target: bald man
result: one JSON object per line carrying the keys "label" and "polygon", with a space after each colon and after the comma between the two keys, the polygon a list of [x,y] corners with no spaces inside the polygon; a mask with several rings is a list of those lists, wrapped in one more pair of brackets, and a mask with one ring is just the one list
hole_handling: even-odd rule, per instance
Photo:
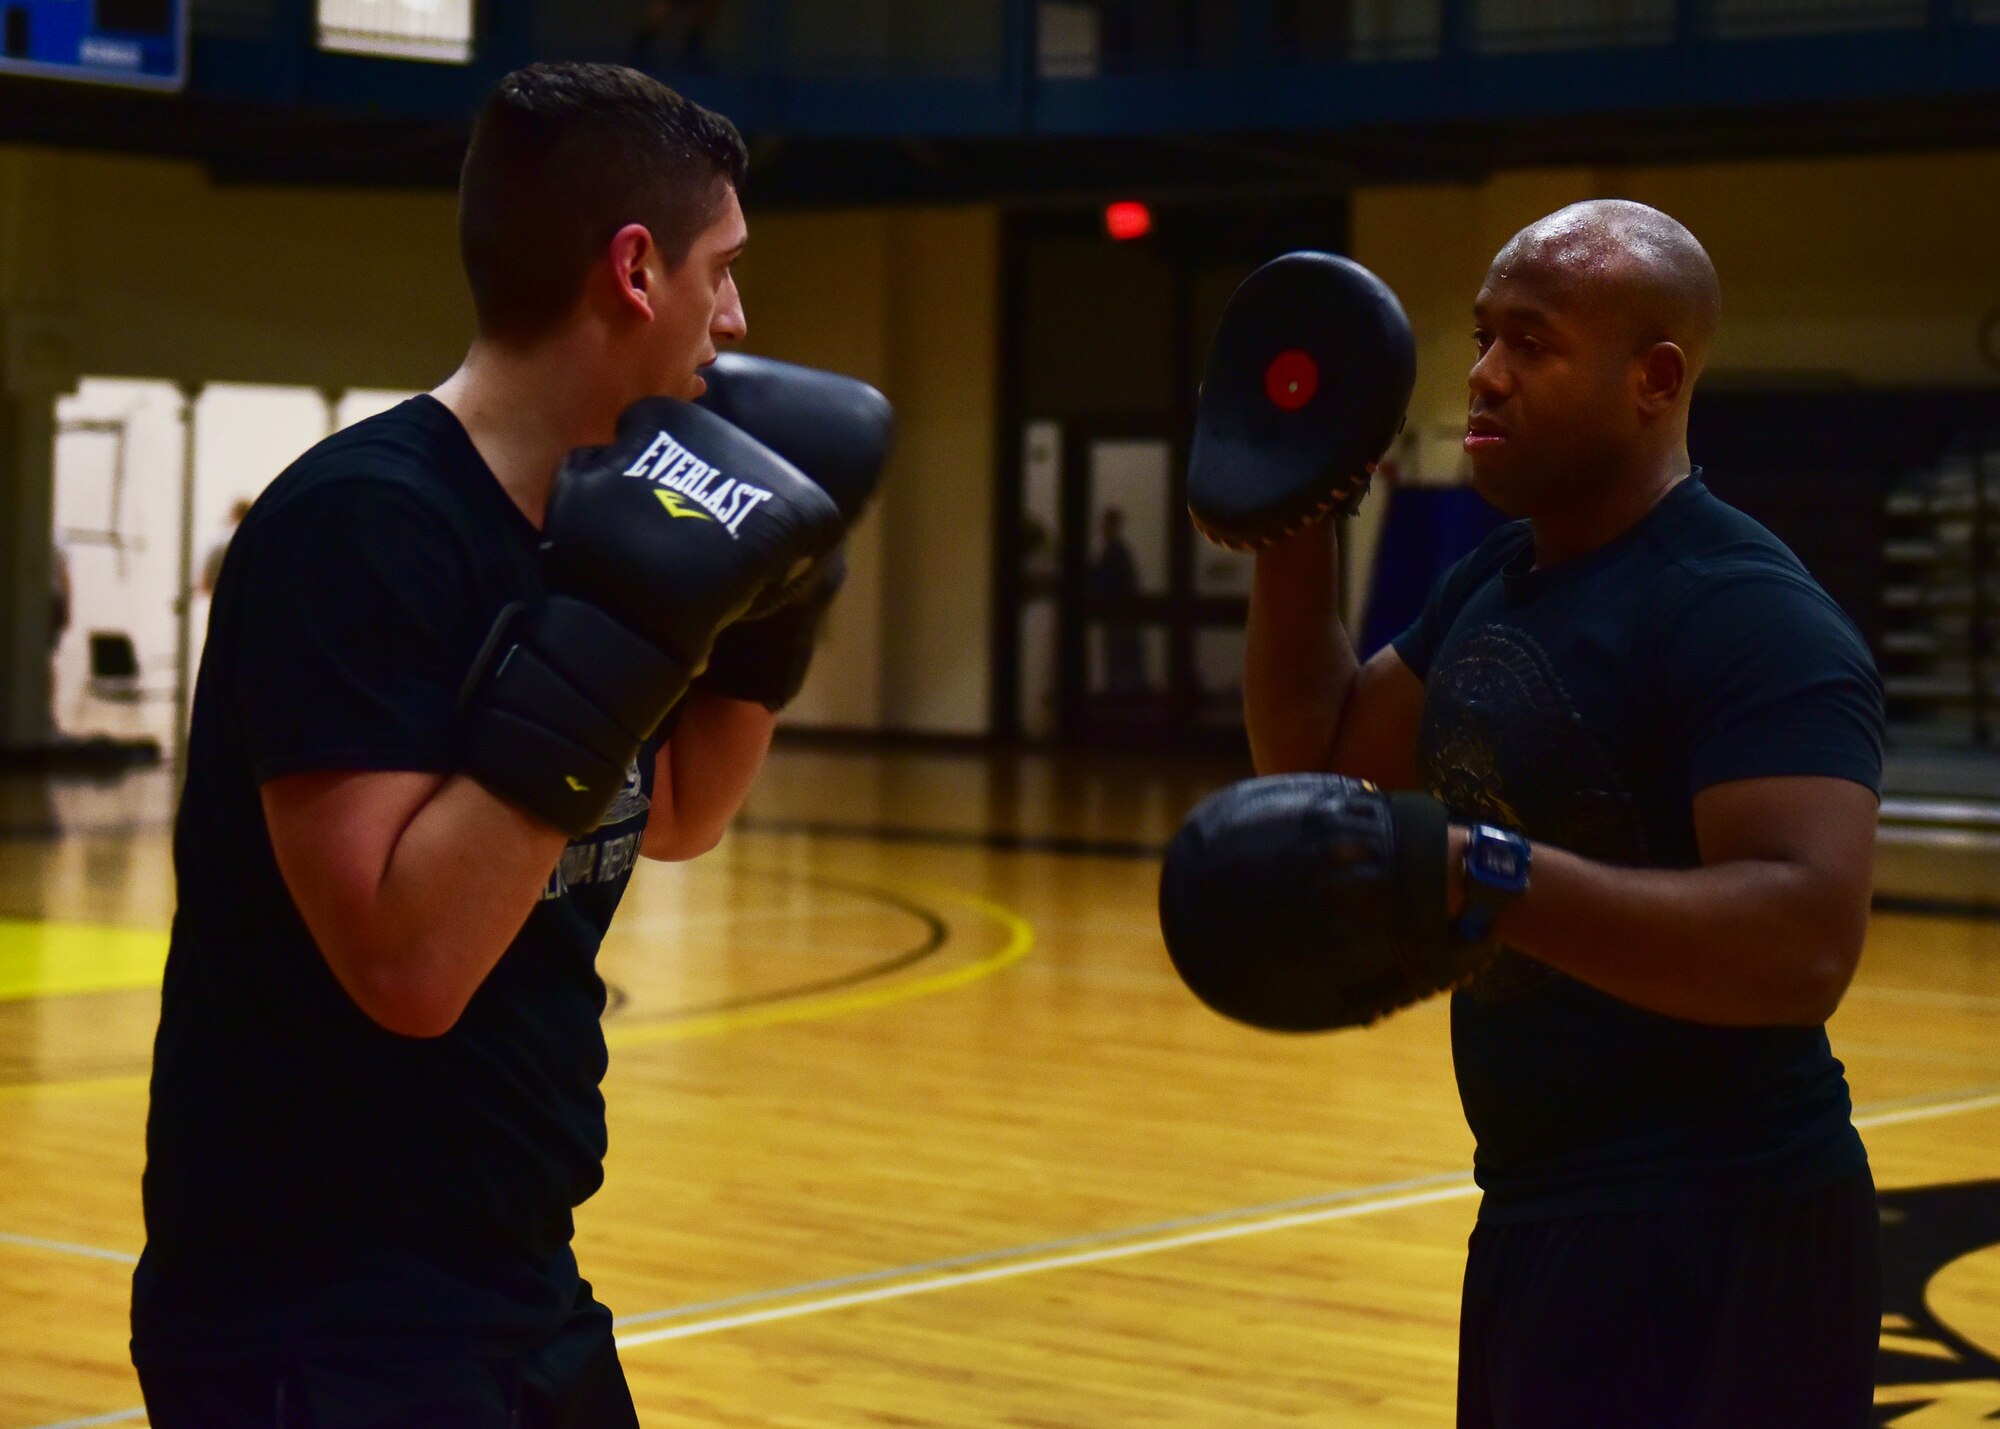
{"label": "bald man", "polygon": [[1483,1196],[1463,1283],[1458,1402],[1461,1429],[1639,1429],[1643,1426],[1861,1426],[1869,1423],[1880,1302],[1875,1195],[1844,1078],[1823,1027],[1855,971],[1868,915],[1880,771],[1881,687],[1866,644],[1780,541],[1706,490],[1686,444],[1689,400],[1719,325],[1719,284],[1701,244],[1669,216],[1633,203],[1586,203],[1562,210],[1521,232],[1496,256],[1476,300],[1466,448],[1480,494],[1515,519],[1442,577],[1420,618],[1391,646],[1359,666],[1333,609],[1337,557],[1331,532],[1316,526],[1258,558],[1246,664],[1245,712],[1259,771],[1329,770],[1432,793],[1453,811],[1453,917],[1466,905],[1468,825],[1490,825],[1528,842],[1525,890],[1472,880],[1504,951],[1451,1001],[1454,1060]]}

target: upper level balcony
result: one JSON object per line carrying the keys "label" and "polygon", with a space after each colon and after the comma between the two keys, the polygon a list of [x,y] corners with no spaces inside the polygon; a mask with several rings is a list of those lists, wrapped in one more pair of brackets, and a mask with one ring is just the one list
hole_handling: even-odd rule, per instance
{"label": "upper level balcony", "polygon": [[180,99],[82,97],[45,81],[0,82],[0,135],[185,150],[249,173],[298,163],[301,144],[320,137],[307,177],[449,181],[468,113],[500,72],[537,58],[605,58],[645,67],[731,116],[769,155],[779,144],[826,161],[778,164],[779,188],[807,197],[875,197],[906,191],[990,196],[1109,183],[1225,182],[1237,170],[1278,182],[1290,168],[1323,182],[1331,162],[1357,177],[1414,177],[1525,162],[1608,162],[1736,151],[2000,143],[2000,0],[480,0],[193,0],[192,82]]}

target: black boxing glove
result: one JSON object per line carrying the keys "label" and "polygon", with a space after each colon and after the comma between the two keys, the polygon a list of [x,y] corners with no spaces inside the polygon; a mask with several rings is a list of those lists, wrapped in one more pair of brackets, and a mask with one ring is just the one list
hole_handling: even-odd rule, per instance
{"label": "black boxing glove", "polygon": [[766,618],[739,621],[717,635],[708,667],[697,683],[700,689],[729,698],[762,704],[776,714],[797,696],[807,676],[824,618],[847,575],[844,551],[838,549],[819,566],[805,592]]}
{"label": "black boxing glove", "polygon": [[1421,793],[1386,793],[1366,781],[1326,774],[1290,774],[1242,781],[1207,798],[1190,813],[1172,842],[1162,869],[1159,902],[1162,932],[1170,957],[1185,983],[1209,1007],[1233,1019],[1271,1031],[1315,1031],[1362,1025],[1467,980],[1493,956],[1494,944],[1458,940],[1447,923],[1448,814],[1442,803]]}
{"label": "black boxing glove", "polygon": [[777,604],[823,559],[841,537],[840,515],[831,499],[782,458],[725,421],[688,404],[658,397],[637,403],[621,415],[616,442],[571,453],[558,475],[544,524],[543,563],[550,594],[536,606],[504,612],[467,681],[463,768],[483,785],[576,838],[594,828],[620,792],[633,757],[707,663],[718,632],[760,602]]}
{"label": "black boxing glove", "polygon": [[[702,372],[708,388],[697,402],[745,430],[796,465],[833,498],[846,525],[853,526],[877,488],[893,437],[894,411],[879,391],[857,379],[761,357],[725,353]],[[846,575],[844,559],[829,562],[793,602],[777,612],[734,624],[720,637],[701,687],[726,697],[761,703],[775,713],[796,697],[808,673],[823,620]]]}
{"label": "black boxing glove", "polygon": [[701,372],[707,389],[696,402],[744,430],[800,469],[832,497],[846,526],[853,526],[875,491],[893,438],[894,410],[879,391],[857,379],[776,360],[726,352]]}
{"label": "black boxing glove", "polygon": [[573,595],[605,610],[697,674],[716,632],[779,591],[795,586],[837,543],[843,531],[837,507],[815,483],[761,442],[699,407],[663,397],[637,402],[619,418],[619,440],[607,449],[586,449],[586,459],[560,472],[544,524],[543,566],[551,592]]}

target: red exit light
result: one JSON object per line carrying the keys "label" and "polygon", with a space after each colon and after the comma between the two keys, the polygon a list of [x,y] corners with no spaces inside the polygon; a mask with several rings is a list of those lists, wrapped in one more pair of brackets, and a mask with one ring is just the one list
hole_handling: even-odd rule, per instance
{"label": "red exit light", "polygon": [[1106,232],[1113,240],[1126,241],[1142,238],[1151,231],[1153,220],[1149,208],[1143,203],[1135,201],[1122,201],[1109,204],[1105,210],[1104,217]]}

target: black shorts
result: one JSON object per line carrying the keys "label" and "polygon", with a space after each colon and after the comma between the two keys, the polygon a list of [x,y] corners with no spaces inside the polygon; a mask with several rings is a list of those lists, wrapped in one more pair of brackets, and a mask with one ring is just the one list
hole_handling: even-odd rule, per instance
{"label": "black shorts", "polygon": [[140,1380],[152,1429],[639,1429],[639,1422],[617,1353],[609,1313],[593,1302],[580,1309],[547,1345],[529,1355],[510,1360],[422,1359],[308,1353],[283,1363],[244,1366],[225,1370],[141,1368]]}
{"label": "black shorts", "polygon": [[1871,1425],[1874,1372],[1881,1313],[1879,1220],[1872,1180],[1866,1169],[1817,1192],[1721,1210],[1602,1215],[1516,1224],[1478,1224],[1471,1237],[1462,1302],[1457,1422],[1460,1429],[1858,1429]]}

